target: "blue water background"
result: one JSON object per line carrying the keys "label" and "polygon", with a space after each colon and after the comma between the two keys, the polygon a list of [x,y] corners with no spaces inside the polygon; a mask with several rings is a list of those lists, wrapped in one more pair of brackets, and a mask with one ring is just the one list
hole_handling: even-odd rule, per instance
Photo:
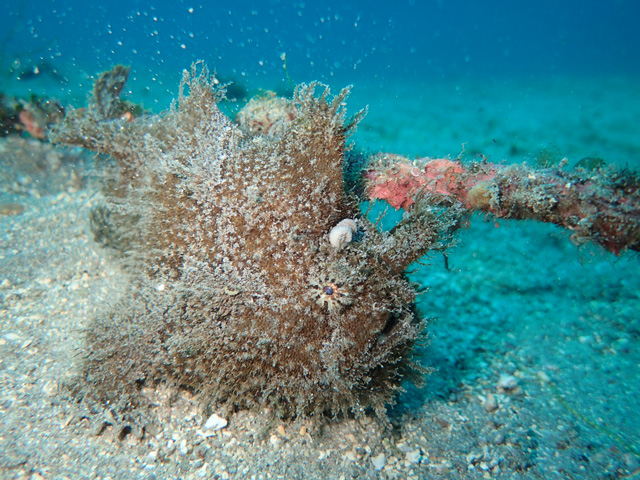
{"label": "blue water background", "polygon": [[0,18],[3,72],[15,61],[26,67],[41,60],[55,62],[62,70],[77,68],[87,72],[104,70],[116,63],[131,64],[137,70],[173,74],[197,59],[204,59],[222,75],[243,78],[248,82],[284,81],[282,54],[286,54],[290,74],[295,83],[315,79],[331,83],[373,78],[385,83],[394,79],[425,79],[458,77],[525,76],[548,74],[640,74],[640,2],[632,0],[596,1],[567,0],[515,1],[429,1],[405,0],[389,2],[306,1],[298,2],[207,2],[203,4],[187,1],[148,2],[116,0],[109,2],[93,2],[73,0],[32,0],[12,3]]}

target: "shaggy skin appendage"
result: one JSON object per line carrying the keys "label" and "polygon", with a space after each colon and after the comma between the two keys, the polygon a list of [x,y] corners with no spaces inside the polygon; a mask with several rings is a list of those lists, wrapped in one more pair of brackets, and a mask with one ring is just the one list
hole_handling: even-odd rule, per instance
{"label": "shaggy skin appendage", "polygon": [[[414,312],[414,287],[404,278],[404,268],[430,250],[442,250],[460,218],[456,207],[440,205],[432,197],[430,207],[409,212],[392,232],[382,232],[360,214],[360,201],[345,184],[345,141],[361,115],[346,120],[343,106],[348,89],[331,98],[328,89],[315,84],[298,86],[293,99],[277,102],[287,114],[278,116],[278,129],[256,130],[250,126],[265,123],[243,112],[238,125],[222,114],[217,105],[224,95],[201,64],[184,72],[178,100],[169,112],[132,118],[118,98],[128,70],[119,67],[102,75],[96,84],[94,104],[87,109],[68,112],[64,122],[53,135],[58,143],[80,146],[111,157],[104,188],[105,203],[97,216],[100,236],[122,253],[122,261],[132,277],[128,295],[93,321],[88,332],[80,395],[108,404],[122,413],[145,409],[140,387],[165,382],[194,390],[204,401],[232,409],[269,407],[280,416],[359,414],[371,408],[382,417],[408,368],[413,368],[409,355],[424,326]],[[352,240],[336,247],[328,240],[331,230],[345,218],[358,221]],[[251,104],[252,112],[264,111]]]}

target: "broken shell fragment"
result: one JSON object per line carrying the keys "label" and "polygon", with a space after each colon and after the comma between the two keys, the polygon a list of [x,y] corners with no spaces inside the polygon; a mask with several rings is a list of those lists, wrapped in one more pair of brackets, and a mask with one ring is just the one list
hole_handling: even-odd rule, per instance
{"label": "broken shell fragment", "polygon": [[213,432],[226,427],[228,423],[226,419],[214,413],[214,414],[210,416],[206,422],[203,427],[205,431]]}
{"label": "broken shell fragment", "polygon": [[353,235],[357,232],[357,227],[355,221],[351,219],[344,219],[337,224],[331,231],[329,235],[329,241],[333,247],[339,250],[352,241]]}

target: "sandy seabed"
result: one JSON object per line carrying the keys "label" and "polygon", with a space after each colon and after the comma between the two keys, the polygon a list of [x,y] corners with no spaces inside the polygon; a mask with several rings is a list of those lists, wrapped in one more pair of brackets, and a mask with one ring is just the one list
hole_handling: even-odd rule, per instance
{"label": "sandy seabed", "polygon": [[[431,343],[419,351],[424,365],[436,368],[421,391],[410,385],[391,410],[391,429],[371,417],[364,420],[272,422],[266,414],[241,412],[230,417],[228,426],[209,436],[202,429],[207,416],[187,393],[160,388],[148,394],[156,396],[161,426],[142,435],[114,423],[108,416],[89,412],[67,395],[81,357],[84,328],[126,287],[126,277],[93,238],[88,223],[89,210],[99,201],[98,184],[90,159],[83,154],[16,137],[0,141],[0,479],[127,478],[349,479],[360,478],[523,478],[634,478],[640,474],[640,348],[640,268],[637,255],[627,253],[617,258],[591,246],[572,246],[568,234],[555,227],[527,222],[506,222],[475,216],[448,255],[449,271],[439,255],[410,275],[412,279],[430,289],[418,299],[419,310],[430,319]],[[428,86],[409,84],[388,85],[383,96],[375,85],[356,85],[350,104],[371,106],[353,141],[368,151],[391,151],[413,157],[483,153],[492,160],[533,161],[543,151],[552,151],[573,165],[586,156],[599,156],[617,166],[640,169],[640,82],[625,78],[581,79],[558,78],[479,83],[443,82]]]}

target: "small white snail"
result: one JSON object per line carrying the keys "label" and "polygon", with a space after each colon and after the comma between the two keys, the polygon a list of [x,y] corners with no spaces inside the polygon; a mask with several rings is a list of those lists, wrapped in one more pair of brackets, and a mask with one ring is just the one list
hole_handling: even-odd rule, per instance
{"label": "small white snail", "polygon": [[350,219],[343,219],[334,227],[332,229],[329,234],[329,240],[332,246],[339,250],[352,241],[353,236],[357,230],[357,226],[354,220]]}

